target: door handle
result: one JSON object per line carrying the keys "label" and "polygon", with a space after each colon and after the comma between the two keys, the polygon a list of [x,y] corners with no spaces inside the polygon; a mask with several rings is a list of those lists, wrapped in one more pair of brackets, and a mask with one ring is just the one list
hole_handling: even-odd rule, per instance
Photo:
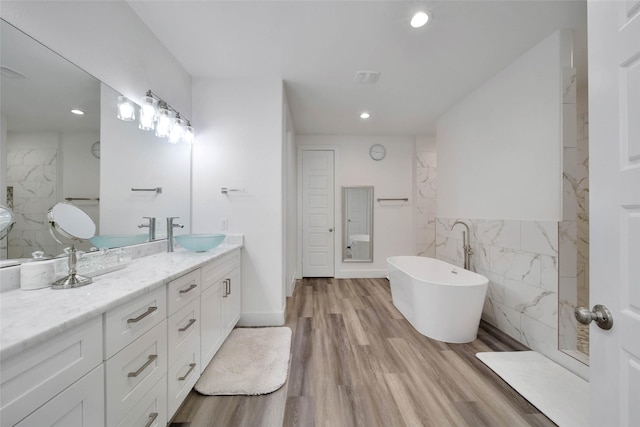
{"label": "door handle", "polygon": [[333,228],[329,228],[329,232],[333,232]]}
{"label": "door handle", "polygon": [[585,307],[576,307],[574,314],[579,323],[587,325],[594,321],[595,321],[599,327],[605,330],[611,329],[613,325],[613,320],[611,312],[603,305],[598,304],[593,307],[592,311]]}

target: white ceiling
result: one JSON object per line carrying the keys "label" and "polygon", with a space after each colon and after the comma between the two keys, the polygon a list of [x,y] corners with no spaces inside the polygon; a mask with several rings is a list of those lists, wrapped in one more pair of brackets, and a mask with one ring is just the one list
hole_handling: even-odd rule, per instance
{"label": "white ceiling", "polygon": [[[561,28],[574,29],[574,58],[579,86],[586,86],[586,1],[567,1],[410,1],[127,1],[131,7],[194,78],[280,78],[284,80],[296,132],[306,134],[433,134],[437,117],[555,30]],[[424,7],[432,12],[433,20],[421,29],[411,28],[407,23],[414,12]],[[382,73],[376,85],[355,84],[352,79],[357,70],[374,70]],[[372,114],[368,121],[359,120],[359,113],[365,110]]]}

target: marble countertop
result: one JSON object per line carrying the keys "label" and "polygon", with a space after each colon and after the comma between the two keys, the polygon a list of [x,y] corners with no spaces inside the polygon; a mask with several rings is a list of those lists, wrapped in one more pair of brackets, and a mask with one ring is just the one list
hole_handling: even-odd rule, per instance
{"label": "marble countertop", "polygon": [[242,246],[241,244],[225,244],[206,252],[194,253],[181,248],[172,253],[163,252],[133,260],[126,268],[94,278],[93,284],[78,288],[61,290],[53,290],[49,288],[27,291],[19,289],[0,293],[0,358],[5,358],[15,355],[36,344],[40,343],[138,296],[165,285],[170,281],[185,274]]}

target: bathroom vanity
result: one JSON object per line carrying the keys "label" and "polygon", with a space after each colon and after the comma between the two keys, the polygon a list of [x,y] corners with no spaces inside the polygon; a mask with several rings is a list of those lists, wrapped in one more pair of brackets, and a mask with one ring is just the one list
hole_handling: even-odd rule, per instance
{"label": "bathroom vanity", "polygon": [[97,277],[92,284],[80,288],[59,290],[45,289],[26,291],[16,289],[2,293],[0,300],[0,425],[39,426],[48,425],[83,426],[165,426],[178,408],[239,319],[241,311],[241,245],[228,243],[207,252],[195,253],[180,249],[171,253],[163,252],[135,259],[124,269]]}

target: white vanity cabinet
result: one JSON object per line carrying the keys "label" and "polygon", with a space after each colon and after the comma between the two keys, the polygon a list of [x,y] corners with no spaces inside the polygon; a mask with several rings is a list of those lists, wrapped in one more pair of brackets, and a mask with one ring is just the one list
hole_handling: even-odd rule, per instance
{"label": "white vanity cabinet", "polygon": [[200,371],[200,330],[201,316],[200,311],[201,281],[201,269],[197,269],[169,283],[167,289],[169,304],[168,331],[168,345],[169,355],[167,385],[168,394],[167,407],[168,418],[170,419],[183,401],[199,377]]}
{"label": "white vanity cabinet", "polygon": [[[155,255],[155,259],[141,260],[138,265],[94,282],[95,288],[85,287],[80,290],[36,290],[26,294],[19,290],[2,301],[5,317],[0,313],[0,319],[7,325],[10,321],[24,329],[3,328],[3,356],[0,361],[0,425],[28,427],[56,426],[123,427],[136,426],[165,427],[191,390],[240,317],[241,305],[241,245],[203,259],[191,254]],[[52,316],[42,315],[42,320],[22,307],[35,307],[45,301],[53,307],[64,306],[74,291],[82,304],[70,304]],[[158,274],[157,265],[162,265],[166,268]],[[80,314],[85,307],[91,307],[90,311]],[[7,300],[15,297],[15,304]]]}
{"label": "white vanity cabinet", "polygon": [[240,319],[241,311],[241,302],[240,269],[236,268],[228,273],[224,281],[225,286],[222,291],[221,307],[223,334],[226,337],[231,331]]}
{"label": "white vanity cabinet", "polygon": [[[102,425],[104,417],[104,378],[102,364],[102,316],[97,316],[83,324],[55,337],[49,339],[23,352],[3,360],[0,369],[1,390],[0,397],[1,406],[0,426],[35,426],[39,427],[55,425],[76,426],[91,426]],[[82,414],[79,408],[91,408],[94,414]],[[72,418],[64,418],[67,414]]]}
{"label": "white vanity cabinet", "polygon": [[[105,316],[106,402],[106,427],[118,426],[127,415],[139,406],[147,394],[160,387],[159,380],[167,373],[167,320],[166,288],[162,287],[143,295],[127,303],[106,312]],[[161,409],[165,412],[162,417],[166,419],[166,409]]]}
{"label": "white vanity cabinet", "polygon": [[201,362],[203,371],[209,363],[239,319],[241,308],[240,265],[240,250],[237,249],[217,260],[213,261],[202,267],[203,292],[201,299],[201,314],[202,318],[201,329]]}

